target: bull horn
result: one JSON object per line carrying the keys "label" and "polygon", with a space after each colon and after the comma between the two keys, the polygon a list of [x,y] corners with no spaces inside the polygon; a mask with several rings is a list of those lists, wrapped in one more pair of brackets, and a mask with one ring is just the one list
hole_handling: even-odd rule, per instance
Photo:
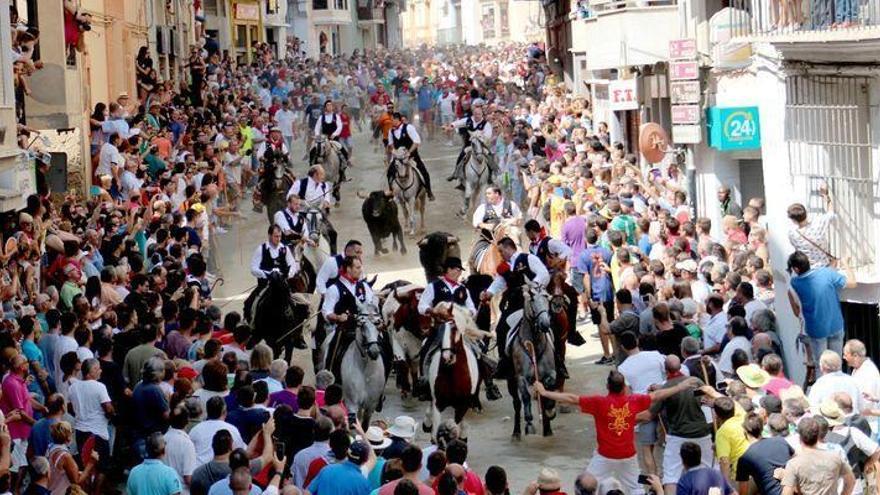
{"label": "bull horn", "polygon": [[423,237],[422,239],[417,242],[418,247],[422,248],[426,246],[428,242],[428,238],[427,237]]}
{"label": "bull horn", "polygon": [[363,189],[358,189],[356,193],[357,197],[361,199],[365,199],[369,196],[368,195]]}
{"label": "bull horn", "polygon": [[458,243],[459,239],[456,236],[452,235],[448,235],[447,238],[447,243],[450,244]]}

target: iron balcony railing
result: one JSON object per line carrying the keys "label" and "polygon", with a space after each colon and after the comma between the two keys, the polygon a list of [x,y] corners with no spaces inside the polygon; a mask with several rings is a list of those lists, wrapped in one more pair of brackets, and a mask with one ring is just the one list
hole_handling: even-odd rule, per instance
{"label": "iron balcony railing", "polygon": [[838,31],[862,30],[880,25],[880,0],[729,0],[729,26],[734,37],[750,37]]}

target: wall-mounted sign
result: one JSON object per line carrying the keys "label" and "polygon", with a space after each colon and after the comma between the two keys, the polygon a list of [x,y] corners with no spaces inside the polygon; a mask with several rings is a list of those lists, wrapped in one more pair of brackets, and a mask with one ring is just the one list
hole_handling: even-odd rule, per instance
{"label": "wall-mounted sign", "polygon": [[671,110],[671,119],[673,124],[698,124],[700,121],[700,105],[672,105]]}
{"label": "wall-mounted sign", "polygon": [[758,107],[743,107],[723,108],[713,107],[709,109],[707,126],[709,130],[710,145],[722,151],[761,149],[760,131],[759,112]]}
{"label": "wall-mounted sign", "polygon": [[677,144],[696,144],[701,142],[701,125],[674,125],[672,128],[673,142]]}
{"label": "wall-mounted sign", "polygon": [[677,81],[698,79],[699,75],[699,69],[698,62],[694,61],[672,61],[669,66],[669,75],[671,81]]}
{"label": "wall-mounted sign", "polygon": [[254,21],[259,21],[260,13],[260,3],[235,3],[235,19],[239,20]]}
{"label": "wall-mounted sign", "polygon": [[658,163],[663,160],[669,147],[669,139],[665,130],[658,124],[650,122],[641,126],[639,130],[639,149],[642,154],[649,163]]}
{"label": "wall-mounted sign", "polygon": [[701,91],[700,82],[698,81],[678,81],[670,83],[670,96],[672,105],[685,104],[692,104],[700,102]]}
{"label": "wall-mounted sign", "polygon": [[669,59],[681,59],[692,60],[697,58],[697,44],[695,39],[690,38],[686,39],[669,40]]}
{"label": "wall-mounted sign", "polygon": [[632,110],[637,110],[639,106],[637,91],[636,79],[626,79],[624,80],[618,80],[610,81],[608,89],[609,109],[613,111]]}

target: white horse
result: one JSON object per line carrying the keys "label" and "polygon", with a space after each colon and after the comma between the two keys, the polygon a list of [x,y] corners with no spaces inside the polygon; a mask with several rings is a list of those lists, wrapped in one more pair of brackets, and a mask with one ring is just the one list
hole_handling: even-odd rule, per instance
{"label": "white horse", "polygon": [[435,438],[441,419],[441,412],[451,406],[454,410],[454,420],[460,426],[462,439],[468,437],[464,417],[473,404],[481,382],[484,378],[480,373],[475,350],[476,342],[482,338],[495,336],[479,329],[467,308],[448,302],[437,304],[435,311],[447,314],[450,319],[440,325],[441,339],[441,346],[426,357],[428,378],[431,394],[431,403],[426,412],[423,427],[426,431],[430,430]]}
{"label": "white horse", "polygon": [[408,235],[414,236],[416,232],[415,225],[415,215],[418,210],[420,217],[420,231],[425,231],[425,210],[427,191],[424,185],[424,180],[417,171],[414,161],[404,149],[400,148],[393,152],[389,166],[395,166],[395,173],[391,182],[391,189],[395,199],[401,207],[405,224],[408,229]]}
{"label": "white horse", "polygon": [[334,184],[333,196],[339,201],[341,199],[339,193],[341,175],[343,164],[342,145],[336,141],[330,140],[324,135],[316,136],[309,153],[310,161],[310,165],[321,164],[325,172],[325,182]]}
{"label": "white horse", "polygon": [[379,340],[379,325],[381,325],[381,317],[378,307],[373,303],[358,304],[358,313],[356,317],[356,333],[355,338],[344,352],[340,366],[344,402],[350,412],[356,413],[361,424],[369,425],[370,417],[379,405],[385,386],[386,375]]}
{"label": "white horse", "polygon": [[484,137],[480,131],[469,131],[470,139],[469,151],[466,151],[468,157],[464,165],[464,185],[465,189],[462,194],[463,205],[459,215],[466,216],[478,205],[480,196],[485,187],[491,184],[490,175],[491,146],[484,141]]}

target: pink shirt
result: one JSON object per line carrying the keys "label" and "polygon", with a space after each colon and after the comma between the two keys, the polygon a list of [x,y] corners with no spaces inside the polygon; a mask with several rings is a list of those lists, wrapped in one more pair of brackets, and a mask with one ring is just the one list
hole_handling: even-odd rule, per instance
{"label": "pink shirt", "polygon": [[793,382],[785,378],[781,377],[771,377],[770,381],[764,386],[764,390],[768,393],[774,396],[778,397],[780,392],[788,388],[793,385]]}
{"label": "pink shirt", "polygon": [[[33,417],[33,409],[30,402],[30,397],[25,380],[20,376],[10,373],[3,379],[2,386],[2,397],[0,397],[0,410],[7,415],[14,410],[21,410],[29,416]],[[31,430],[31,426],[22,420],[18,420],[7,423],[11,439],[27,439]]]}

